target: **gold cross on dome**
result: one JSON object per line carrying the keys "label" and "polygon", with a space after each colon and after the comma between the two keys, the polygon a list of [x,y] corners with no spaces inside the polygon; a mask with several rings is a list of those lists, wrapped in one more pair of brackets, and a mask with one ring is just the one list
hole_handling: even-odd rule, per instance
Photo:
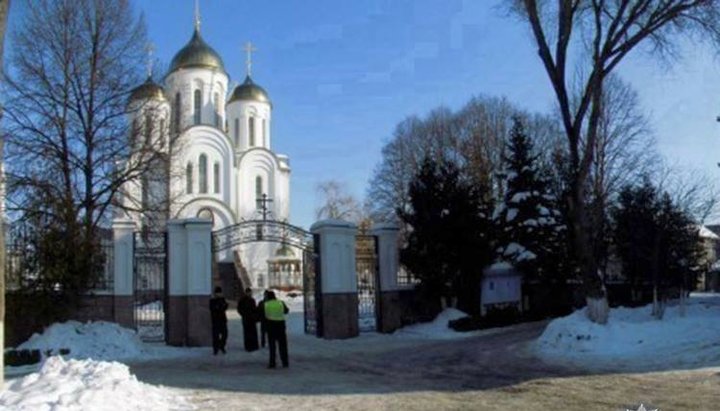
{"label": "gold cross on dome", "polygon": [[252,43],[248,41],[245,45],[243,49],[246,53],[246,59],[247,75],[251,77],[252,71],[252,53],[258,50]]}
{"label": "gold cross on dome", "polygon": [[194,21],[195,30],[199,32],[200,30],[201,20],[200,13],[199,0],[195,0]]}

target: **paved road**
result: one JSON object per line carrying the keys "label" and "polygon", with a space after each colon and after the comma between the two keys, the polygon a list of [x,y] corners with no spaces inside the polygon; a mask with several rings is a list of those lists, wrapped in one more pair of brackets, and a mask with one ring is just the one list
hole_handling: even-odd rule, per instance
{"label": "paved road", "polygon": [[610,373],[598,374],[544,363],[533,356],[530,344],[543,331],[544,323],[532,323],[484,332],[480,335],[457,340],[434,341],[379,335],[369,335],[345,341],[326,341],[299,334],[290,335],[291,368],[287,369],[266,370],[267,352],[244,353],[240,346],[242,339],[239,318],[231,315],[229,355],[184,360],[148,362],[131,366],[140,380],[178,388],[202,410],[269,409],[285,410],[326,409],[423,409],[552,410],[556,409],[619,410],[644,403],[670,410],[717,410],[720,399],[720,373],[718,369],[653,373]]}

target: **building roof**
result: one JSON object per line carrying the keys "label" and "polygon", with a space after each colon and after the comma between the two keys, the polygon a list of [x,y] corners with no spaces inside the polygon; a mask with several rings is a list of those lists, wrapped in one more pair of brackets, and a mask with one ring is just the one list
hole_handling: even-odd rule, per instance
{"label": "building roof", "polygon": [[171,62],[169,72],[173,72],[180,69],[189,68],[205,68],[219,70],[225,72],[224,64],[219,54],[203,40],[198,29],[196,28],[191,39],[174,57]]}
{"label": "building roof", "polygon": [[153,81],[153,79],[149,76],[145,82],[131,91],[129,99],[129,102],[140,100],[150,99],[161,100],[166,100],[165,94],[163,88],[159,85]]}
{"label": "building roof", "polygon": [[237,101],[253,101],[271,104],[271,101],[266,91],[261,87],[253,82],[250,76],[248,75],[243,83],[235,88],[227,104]]}

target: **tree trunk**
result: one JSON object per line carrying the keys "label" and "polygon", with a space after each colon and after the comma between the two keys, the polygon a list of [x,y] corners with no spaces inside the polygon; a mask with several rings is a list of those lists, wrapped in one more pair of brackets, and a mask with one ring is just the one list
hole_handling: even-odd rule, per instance
{"label": "tree trunk", "polygon": [[[5,196],[5,178],[3,164],[4,151],[3,148],[3,142],[0,136],[0,235],[0,389],[4,383],[4,357],[2,354],[4,351],[4,330],[5,308],[5,216],[4,210]],[[0,0],[0,67],[2,66],[4,51],[4,40],[10,4],[10,0]],[[2,118],[2,110],[0,107],[0,118]]]}

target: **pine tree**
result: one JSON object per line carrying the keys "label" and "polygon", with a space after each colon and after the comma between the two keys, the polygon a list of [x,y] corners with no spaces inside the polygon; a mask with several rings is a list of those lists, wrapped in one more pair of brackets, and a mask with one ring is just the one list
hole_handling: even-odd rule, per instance
{"label": "pine tree", "polygon": [[521,122],[516,119],[510,136],[509,155],[505,158],[507,177],[507,187],[503,204],[495,211],[496,223],[499,229],[498,259],[511,262],[529,278],[547,280],[560,269],[560,261],[557,257],[561,250],[565,249],[564,242],[563,227],[559,222],[560,214],[556,207],[556,198],[551,194],[548,182],[542,175],[538,163],[538,156],[534,154],[532,142],[528,137]]}
{"label": "pine tree", "polygon": [[482,270],[492,259],[488,242],[490,226],[486,208],[480,200],[480,191],[470,185],[462,178],[456,165],[450,162],[438,163],[430,159],[425,159],[419,172],[412,181],[409,188],[410,210],[398,210],[398,215],[407,226],[409,233],[406,246],[401,251],[401,261],[420,281],[430,303],[435,310],[439,309],[440,298],[449,294],[457,296],[459,308],[471,313],[479,310],[479,282]]}

